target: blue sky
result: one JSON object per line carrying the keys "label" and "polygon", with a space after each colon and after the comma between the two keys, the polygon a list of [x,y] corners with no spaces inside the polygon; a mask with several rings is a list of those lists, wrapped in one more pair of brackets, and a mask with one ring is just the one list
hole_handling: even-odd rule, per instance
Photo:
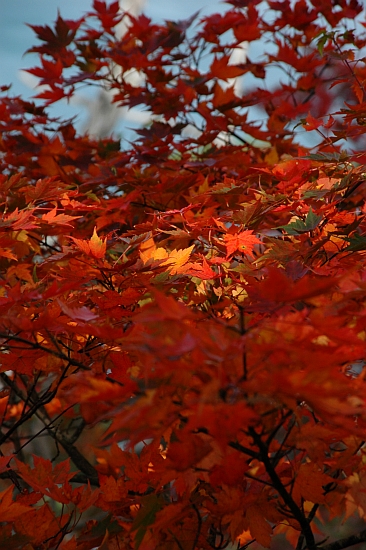
{"label": "blue sky", "polygon": [[[63,19],[76,19],[91,9],[93,0],[0,0],[0,85],[11,85],[11,93],[28,99],[35,95],[34,87],[37,83],[36,78],[21,70],[38,65],[36,54],[24,54],[26,50],[38,43],[33,31],[26,24],[53,26],[59,9]],[[144,3],[144,12],[152,19],[157,22],[165,19],[176,20],[187,18],[199,10],[204,14],[222,11],[229,6],[218,0],[121,0],[125,5],[129,3],[135,6],[140,2]],[[84,89],[73,101],[71,105],[67,105],[65,101],[51,105],[50,110],[53,115],[65,118],[76,116],[76,127],[81,131],[86,129],[90,130],[90,100],[94,97],[95,91],[90,89]],[[141,124],[126,122],[123,133],[128,140],[132,135],[128,128]],[[118,125],[114,128],[118,136],[121,130]]]}
{"label": "blue sky", "polygon": [[[47,24],[51,25],[57,16],[57,10],[60,9],[62,17],[71,19],[80,17],[84,13],[89,10],[93,0],[0,0],[0,85],[12,84],[12,89],[15,94],[29,97],[33,93],[23,82],[19,73],[20,69],[29,67],[35,64],[35,56],[29,55],[23,56],[24,52],[36,43],[33,32],[25,23],[42,25]],[[224,9],[224,5],[217,0],[145,0],[145,13],[154,20],[171,19],[181,19],[189,16],[197,10],[202,9],[204,13],[216,11]]]}

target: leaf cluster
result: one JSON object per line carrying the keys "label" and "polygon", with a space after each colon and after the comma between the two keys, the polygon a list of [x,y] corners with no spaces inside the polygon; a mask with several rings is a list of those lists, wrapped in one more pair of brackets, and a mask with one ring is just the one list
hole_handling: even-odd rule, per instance
{"label": "leaf cluster", "polygon": [[[366,540],[365,461],[366,404],[364,391],[366,326],[365,268],[366,228],[364,142],[366,112],[364,51],[366,39],[363,29],[345,30],[363,11],[357,0],[304,2],[268,1],[264,11],[258,2],[228,1],[227,13],[156,25],[143,15],[135,18],[119,11],[118,5],[95,0],[91,11],[78,21],[57,20],[54,28],[33,26],[41,45],[33,47],[41,61],[31,71],[45,87],[34,104],[11,96],[5,88],[1,97],[0,186],[0,414],[0,548],[84,550],[94,549],[187,550],[269,547],[284,539],[296,550],[336,550]],[[77,133],[71,121],[60,121],[49,115],[47,105],[71,96],[87,82],[109,88],[118,107],[146,107],[151,118],[128,149],[113,138],[99,140]],[[252,42],[272,44],[260,59],[250,60]],[[231,54],[248,41],[249,53],[242,63],[234,63]],[[341,521],[356,520],[362,524],[358,531],[342,534]],[[274,83],[269,76],[275,66],[286,75]],[[338,522],[337,540],[327,531],[330,522]],[[300,142],[304,133],[315,140],[307,147]],[[128,22],[122,38],[117,31],[119,22]],[[236,86],[244,74],[243,94]]]}

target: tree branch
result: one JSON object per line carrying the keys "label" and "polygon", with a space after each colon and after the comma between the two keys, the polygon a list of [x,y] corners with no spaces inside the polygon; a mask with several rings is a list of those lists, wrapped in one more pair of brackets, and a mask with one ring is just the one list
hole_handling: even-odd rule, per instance
{"label": "tree branch", "polygon": [[0,376],[9,387],[13,389],[20,399],[24,402],[30,401],[31,406],[28,411],[24,412],[21,417],[8,431],[0,440],[0,443],[5,442],[18,427],[34,415],[41,420],[49,434],[54,440],[62,446],[73,462],[76,467],[95,485],[99,484],[97,471],[93,466],[82,454],[73,443],[73,438],[61,432],[54,431],[51,427],[55,420],[50,421],[44,406],[53,399],[57,391],[57,387],[52,391],[47,391],[40,397],[33,388],[31,400],[29,396],[25,396],[8,376],[4,372]]}
{"label": "tree branch", "polygon": [[352,546],[360,543],[366,541],[366,529],[365,529],[356,535],[352,535],[331,543],[317,547],[320,550],[341,550]]}
{"label": "tree branch", "polygon": [[40,350],[45,352],[49,354],[64,360],[69,364],[83,370],[91,370],[89,367],[79,361],[71,358],[67,355],[59,351],[48,348],[37,342],[33,342],[16,335],[12,334],[0,333],[0,338],[2,338],[6,341],[1,345],[11,347],[9,342],[13,341],[16,342],[23,343],[29,347],[26,349],[31,349]]}
{"label": "tree branch", "polygon": [[255,431],[253,428],[249,428],[249,432],[260,451],[260,459],[263,463],[270,478],[272,480],[273,486],[277,491],[292,514],[294,518],[299,524],[305,539],[308,550],[316,550],[316,545],[313,533],[309,523],[306,517],[283,485],[268,455],[268,448],[259,435]]}
{"label": "tree branch", "polygon": [[228,445],[234,449],[235,449],[244,454],[246,454],[252,458],[257,459],[259,459],[259,453],[256,453],[256,452],[241,445],[240,443],[236,442],[232,441],[234,442],[229,442]]}

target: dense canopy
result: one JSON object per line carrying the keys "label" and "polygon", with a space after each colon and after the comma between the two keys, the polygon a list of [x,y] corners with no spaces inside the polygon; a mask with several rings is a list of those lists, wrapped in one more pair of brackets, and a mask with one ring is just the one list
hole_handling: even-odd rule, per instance
{"label": "dense canopy", "polygon": [[[53,26],[34,26],[40,63],[31,70],[42,86],[35,103],[13,96],[4,86],[0,101],[0,312],[1,373],[0,548],[35,550],[193,550],[261,548],[308,550],[337,550],[366,540],[365,354],[366,348],[366,231],[365,140],[366,118],[365,18],[358,0],[266,1],[227,0],[226,13],[155,24],[143,15],[135,18],[119,11],[119,5],[95,0],[90,12],[76,22],[59,17]],[[73,122],[54,118],[50,104],[73,96],[87,84],[101,86],[118,107],[143,110],[150,121],[138,130],[132,143],[112,137],[103,140],[78,133]],[[122,20],[126,32],[117,32]]]}

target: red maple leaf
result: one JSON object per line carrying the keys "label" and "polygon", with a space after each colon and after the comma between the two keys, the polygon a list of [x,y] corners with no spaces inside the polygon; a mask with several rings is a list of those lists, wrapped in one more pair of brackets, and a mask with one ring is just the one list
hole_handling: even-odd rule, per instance
{"label": "red maple leaf", "polygon": [[226,257],[228,258],[234,254],[238,251],[249,256],[254,257],[253,253],[253,249],[256,244],[262,244],[261,240],[254,235],[252,230],[246,230],[239,233],[233,234],[235,235],[227,234],[224,237],[226,245]]}

